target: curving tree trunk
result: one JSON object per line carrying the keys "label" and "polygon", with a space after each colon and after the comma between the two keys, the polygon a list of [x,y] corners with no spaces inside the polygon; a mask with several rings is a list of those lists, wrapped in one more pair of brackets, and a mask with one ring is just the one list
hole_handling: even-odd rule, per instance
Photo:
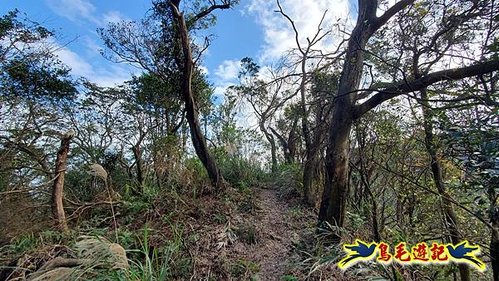
{"label": "curving tree trunk", "polygon": [[[363,71],[364,51],[368,40],[373,32],[370,25],[376,12],[377,5],[377,1],[365,1],[359,0],[359,12],[357,22],[349,40],[344,64],[338,87],[338,92],[333,107],[332,118],[332,122],[329,133],[329,140],[326,153],[325,166],[325,182],[319,214],[319,227],[326,227],[325,222],[333,226],[343,227],[344,223],[348,181],[349,148],[350,144],[349,139],[354,119],[353,108],[355,101],[355,92],[358,88]],[[332,238],[332,242],[338,243],[341,239],[337,232]]]}
{"label": "curving tree trunk", "polygon": [[69,231],[63,205],[63,193],[65,177],[66,166],[67,158],[69,152],[71,139],[74,137],[74,133],[70,131],[63,136],[61,140],[61,144],[57,154],[55,166],[55,178],[52,191],[51,205],[53,217],[55,221],[57,227],[60,231],[65,232]]}
{"label": "curving tree trunk", "polygon": [[297,118],[295,118],[291,129],[287,139],[273,128],[269,126],[269,128],[272,133],[272,134],[276,136],[281,146],[284,157],[285,163],[287,164],[291,164],[294,162],[296,153],[295,135],[295,131],[297,124]]}
{"label": "curving tree trunk", "polygon": [[[177,33],[178,38],[181,45],[182,55],[176,61],[182,71],[182,83],[181,90],[186,112],[186,116],[190,129],[191,139],[197,155],[203,164],[207,172],[213,186],[218,190],[223,187],[223,179],[215,160],[209,152],[207,144],[200,125],[198,109],[192,88],[192,77],[194,69],[194,63],[191,50],[187,26],[183,14],[179,11],[180,0],[175,1],[169,1],[170,7],[176,23]],[[218,8],[222,9],[229,8],[231,5],[213,5],[212,7],[195,16],[194,20],[199,19],[207,15],[213,10]]]}
{"label": "curving tree trunk", "polygon": [[[405,93],[415,92],[435,83],[442,81],[456,80],[492,72],[499,70],[499,60],[493,59],[464,67],[437,71],[412,80],[406,80],[376,87],[365,93],[359,93],[359,83],[363,70],[364,54],[367,43],[370,37],[391,18],[397,13],[415,1],[413,0],[401,0],[388,9],[380,17],[376,16],[378,0],[358,0],[359,11],[356,25],[349,38],[343,67],[332,115],[332,121],[329,131],[329,140],[326,155],[325,167],[326,172],[323,196],[319,213],[318,224],[320,228],[327,227],[327,223],[333,226],[343,227],[345,218],[345,211],[347,200],[348,190],[349,138],[351,132],[353,121],[361,117],[372,109],[386,101]],[[334,233],[330,242],[337,243],[341,240],[339,233]],[[355,103],[366,94],[371,97],[359,104]]]}
{"label": "curving tree trunk", "polygon": [[264,123],[266,120],[265,114],[263,114],[259,122],[259,127],[262,132],[269,143],[270,144],[271,154],[271,169],[272,173],[276,173],[277,171],[278,166],[277,153],[277,148],[275,140],[273,135],[269,132],[268,131]]}

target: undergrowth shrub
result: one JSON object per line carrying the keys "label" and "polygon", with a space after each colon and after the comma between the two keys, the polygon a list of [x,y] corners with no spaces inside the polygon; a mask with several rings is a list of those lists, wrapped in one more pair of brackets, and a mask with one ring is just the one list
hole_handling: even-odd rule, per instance
{"label": "undergrowth shrub", "polygon": [[188,253],[184,239],[184,228],[182,224],[176,223],[170,225],[170,234],[168,238],[155,233],[145,225],[141,233],[134,234],[127,231],[120,233],[120,240],[130,248],[127,253],[130,263],[130,269],[123,272],[115,272],[114,280],[180,280],[188,277],[192,270],[192,260]]}
{"label": "undergrowth shrub", "polygon": [[223,152],[217,152],[216,155],[216,160],[219,165],[222,174],[225,180],[233,186],[241,190],[244,190],[253,186],[260,185],[264,179],[265,175],[261,168],[257,165],[242,157],[236,155],[234,156],[229,155]]}
{"label": "undergrowth shrub", "polygon": [[185,160],[182,165],[177,168],[170,171],[170,179],[169,183],[171,188],[176,188],[180,191],[187,191],[192,194],[193,197],[197,197],[197,195],[201,193],[203,188],[209,185],[209,178],[207,172],[202,163],[197,157],[190,157]]}
{"label": "undergrowth shrub", "polygon": [[289,164],[285,163],[280,165],[279,166],[277,172],[272,176],[272,180],[273,184],[277,187],[281,196],[287,198],[297,197],[301,196],[302,191],[303,187],[302,182],[302,171],[301,166],[297,163],[293,163]]}

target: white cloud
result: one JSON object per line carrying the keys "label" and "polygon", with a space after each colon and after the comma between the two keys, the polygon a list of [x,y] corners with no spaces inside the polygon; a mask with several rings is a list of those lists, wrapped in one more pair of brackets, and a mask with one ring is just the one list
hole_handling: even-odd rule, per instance
{"label": "white cloud", "polygon": [[227,88],[235,84],[241,66],[239,60],[224,60],[217,68],[214,72],[215,76],[213,98],[216,103],[223,103],[225,100],[225,95]]}
{"label": "white cloud", "polygon": [[61,61],[72,69],[72,74],[78,76],[88,77],[94,73],[92,65],[90,64],[77,54],[66,47],[60,47],[55,53]]}
{"label": "white cloud", "polygon": [[221,65],[219,65],[215,71],[215,74],[220,81],[222,82],[226,82],[235,80],[237,78],[240,68],[240,61],[238,60],[224,60]]}
{"label": "white cloud", "polygon": [[228,86],[229,85],[224,85],[222,86],[216,86],[214,87],[214,91],[212,97],[215,103],[223,103],[225,100],[225,93]]}
{"label": "white cloud", "polygon": [[107,11],[102,17],[102,23],[106,25],[109,23],[117,23],[123,21],[129,21],[131,20],[118,11]]}
{"label": "white cloud", "polygon": [[100,20],[95,16],[96,8],[93,4],[86,0],[46,0],[46,4],[57,14],[70,20],[76,22],[78,22],[82,20],[89,21],[95,24],[100,24]]}
{"label": "white cloud", "polygon": [[209,71],[207,67],[203,65],[202,65],[198,66],[198,67],[202,74],[209,75]]}
{"label": "white cloud", "polygon": [[99,14],[96,7],[88,0],[45,0],[46,3],[55,13],[76,23],[89,22],[98,26],[104,26],[112,22],[119,22],[123,20],[130,20],[119,11],[108,11],[103,14]]}
{"label": "white cloud", "polygon": [[104,68],[97,68],[94,75],[90,76],[90,80],[98,85],[103,86],[108,86],[106,87],[115,86],[121,84],[125,81],[130,80],[133,74],[137,75],[139,72],[139,70],[135,68],[122,64],[114,64],[110,67]]}
{"label": "white cloud", "polygon": [[101,55],[100,50],[104,47],[98,43],[95,39],[87,35],[80,37],[79,39],[85,47],[85,51],[84,53],[87,58],[92,58],[97,56],[101,59]]}
{"label": "white cloud", "polygon": [[[299,42],[305,45],[307,41],[307,37],[312,38],[317,31],[318,25],[325,11],[328,11],[322,26],[323,30],[331,30],[336,22],[344,22],[349,20],[349,7],[348,0],[313,0],[307,1],[281,0],[280,3],[285,13],[294,21],[299,33]],[[275,12],[278,8],[275,1],[261,0],[251,0],[247,7],[247,11],[255,15],[264,32],[264,44],[261,51],[261,61],[269,61],[274,60],[280,57],[292,48],[296,48],[295,35],[290,23],[279,13]],[[319,48],[330,49],[334,48],[333,38],[327,38]]]}
{"label": "white cloud", "polygon": [[100,86],[114,86],[130,79],[132,74],[131,68],[125,65],[111,64],[112,65],[106,64],[106,66],[98,66],[91,64],[84,58],[67,47],[63,47],[51,41],[51,45],[55,46],[55,50],[54,54],[66,65],[71,69],[71,74],[77,77],[84,77],[90,81]]}

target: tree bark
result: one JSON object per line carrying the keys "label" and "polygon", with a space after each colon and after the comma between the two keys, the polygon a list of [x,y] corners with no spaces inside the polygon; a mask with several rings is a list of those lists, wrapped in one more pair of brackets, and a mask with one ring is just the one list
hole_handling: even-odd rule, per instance
{"label": "tree bark", "polygon": [[56,161],[55,166],[55,178],[52,191],[52,200],[51,204],[53,217],[56,223],[57,228],[61,231],[66,233],[70,231],[68,227],[63,204],[63,194],[65,175],[67,158],[69,151],[71,139],[72,139],[74,135],[68,133],[62,137],[60,147],[57,153]]}
{"label": "tree bark", "polygon": [[321,110],[316,115],[315,122],[316,126],[313,131],[312,138],[309,149],[306,150],[306,154],[303,173],[303,187],[304,193],[303,200],[305,204],[315,207],[317,194],[319,191],[314,186],[314,182],[318,180],[320,160],[323,142],[326,138],[327,126],[328,122],[326,121],[329,119],[326,115],[325,111]]}
{"label": "tree bark", "polygon": [[275,140],[272,134],[268,132],[266,128],[264,123],[266,119],[265,115],[262,115],[262,116],[259,123],[259,127],[268,141],[270,145],[271,153],[271,169],[272,173],[276,173],[277,171],[278,164],[277,157],[277,149],[276,145]]}
{"label": "tree bark", "polygon": [[294,162],[296,157],[296,150],[297,152],[296,141],[297,138],[296,133],[296,129],[298,121],[297,115],[294,119],[293,124],[288,135],[287,143],[288,151],[288,157],[286,160],[288,164],[290,164]]}
{"label": "tree bark", "polygon": [[304,165],[302,183],[303,181],[303,203],[309,206],[314,206],[315,204],[315,198],[314,198],[312,189],[314,181],[315,176],[315,172],[318,164],[317,157],[307,155]]}
{"label": "tree bark", "polygon": [[[320,141],[314,141],[309,150],[306,151],[306,157],[304,165],[303,176],[303,203],[310,206],[315,206],[316,202],[316,191],[314,191],[314,181],[318,173],[317,170],[319,163],[320,157],[319,159],[320,147]],[[315,135],[321,134],[320,132],[316,132]]]}
{"label": "tree bark", "polygon": [[[363,103],[356,105],[356,99],[361,96],[358,91],[359,82],[362,75],[364,58],[363,53],[369,38],[393,16],[398,12],[414,2],[414,0],[400,0],[380,16],[376,16],[378,0],[358,0],[359,11],[356,25],[349,38],[342,72],[339,83],[338,92],[335,98],[325,163],[326,175],[318,221],[319,230],[329,225],[343,227],[345,216],[345,210],[348,187],[349,139],[353,121],[382,103],[401,94],[418,91],[428,86],[441,81],[457,80],[499,70],[499,60],[493,59],[465,67],[439,71],[425,75],[418,79],[410,81],[404,81],[372,90],[378,92]],[[331,242],[338,243],[341,238],[338,233],[333,233]]]}
{"label": "tree bark", "polygon": [[[276,136],[280,143],[282,148],[282,151],[284,155],[284,159],[286,164],[290,164],[294,162],[295,148],[291,145],[293,145],[292,140],[289,139],[291,138],[286,139],[273,128],[269,126],[270,131]],[[290,131],[290,135],[292,134]]]}
{"label": "tree bark", "polygon": [[139,191],[137,195],[139,195],[143,193],[144,176],[143,173],[142,152],[140,148],[140,143],[138,143],[132,147],[132,151],[135,159],[136,168],[137,176],[137,183]]}
{"label": "tree bark", "polygon": [[[328,228],[328,224],[332,226],[342,227],[344,224],[346,203],[348,187],[349,141],[353,120],[354,91],[358,88],[363,69],[364,54],[363,53],[369,38],[373,32],[370,27],[370,22],[375,16],[377,5],[377,1],[367,1],[359,0],[359,11],[357,23],[348,42],[347,50],[342,72],[339,83],[338,91],[333,108],[332,118],[332,122],[329,133],[329,140],[326,152],[325,167],[325,182],[319,214],[318,223],[320,228]],[[338,232],[332,233],[331,242],[335,243],[339,243],[341,238]]]}
{"label": "tree bark", "polygon": [[209,152],[207,144],[204,135],[203,135],[199,121],[197,104],[192,89],[192,78],[194,66],[188,33],[188,29],[183,14],[179,10],[179,1],[170,1],[171,11],[174,17],[177,26],[178,38],[181,44],[182,56],[177,59],[179,67],[182,69],[182,95],[185,106],[187,120],[190,128],[191,138],[197,155],[203,164],[207,172],[213,186],[218,190],[223,187],[223,179],[214,159]]}
{"label": "tree bark", "polygon": [[[423,119],[423,124],[425,135],[425,147],[430,157],[432,174],[434,183],[443,201],[443,210],[446,227],[449,232],[450,239],[453,244],[457,244],[461,242],[463,238],[459,231],[457,223],[457,217],[453,208],[452,202],[444,184],[441,163],[437,154],[437,147],[435,138],[433,132],[432,115],[433,115],[429,106],[428,97],[426,89],[419,91],[421,92]],[[460,275],[462,281],[470,281],[471,279],[469,267],[465,264],[458,264]]]}

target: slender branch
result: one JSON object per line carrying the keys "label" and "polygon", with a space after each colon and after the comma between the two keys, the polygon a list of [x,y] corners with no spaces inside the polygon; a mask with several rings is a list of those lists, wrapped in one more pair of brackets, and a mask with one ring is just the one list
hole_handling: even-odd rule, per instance
{"label": "slender branch", "polygon": [[376,18],[371,26],[371,32],[375,32],[377,30],[382,26],[391,18],[397,13],[408,6],[414,3],[416,1],[414,0],[401,0],[388,9],[384,14],[379,17]]}
{"label": "slender branch", "polygon": [[212,12],[217,9],[229,9],[231,6],[230,2],[226,4],[217,4],[213,5],[197,14],[190,20],[193,23],[208,15]]}
{"label": "slender branch", "polygon": [[[382,168],[384,170],[388,172],[398,176],[417,187],[423,189],[423,190],[432,194],[439,197],[442,197],[442,195],[435,191],[425,186],[418,183],[418,180],[413,180],[397,172],[390,169],[389,168],[373,159],[374,163],[378,166]],[[451,203],[460,208],[483,223],[484,225],[490,229],[494,229],[493,228],[492,224],[491,224],[484,219],[479,216],[476,215],[474,211],[465,206],[449,195],[448,199]]]}
{"label": "slender branch", "polygon": [[304,55],[305,55],[303,50],[300,44],[299,39],[299,34],[294,22],[289,15],[288,15],[284,12],[280,2],[279,0],[276,1],[279,9],[280,10],[276,12],[278,12],[288,20],[291,25],[294,32],[295,37],[295,41],[297,45],[299,51]]}

